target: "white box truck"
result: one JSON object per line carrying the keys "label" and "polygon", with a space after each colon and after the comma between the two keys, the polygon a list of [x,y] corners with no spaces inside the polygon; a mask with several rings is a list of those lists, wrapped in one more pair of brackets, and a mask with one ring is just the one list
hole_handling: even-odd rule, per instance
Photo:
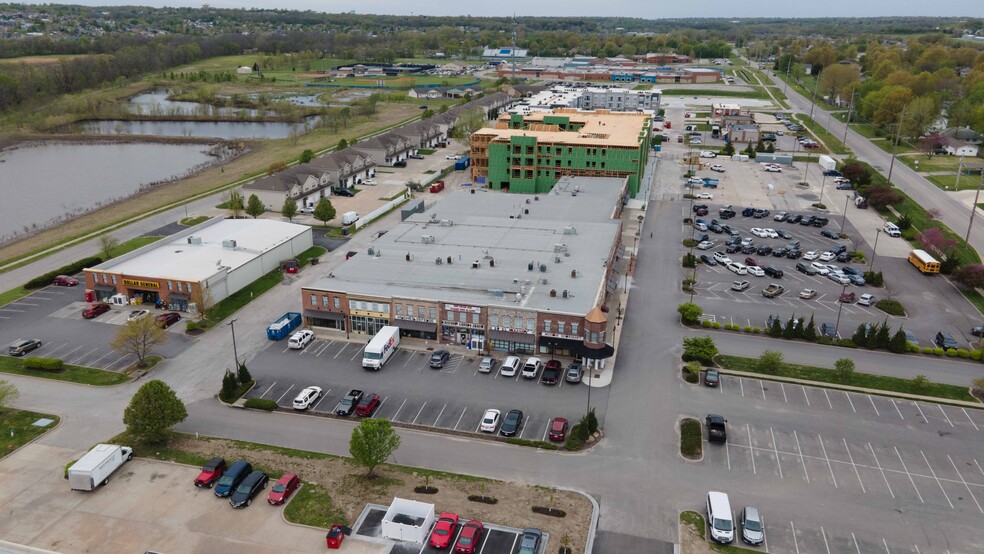
{"label": "white box truck", "polygon": [[829,156],[825,155],[820,155],[818,158],[818,165],[826,171],[831,171],[836,170],[837,166],[836,160]]}
{"label": "white box truck", "polygon": [[132,458],[132,447],[106,444],[99,444],[90,451],[68,469],[68,477],[71,490],[90,491],[101,485],[105,485],[108,481],[110,475],[124,463]]}
{"label": "white box truck", "polygon": [[395,352],[398,347],[400,340],[399,328],[395,326],[384,326],[373,338],[364,349],[362,364],[363,368],[370,369],[378,371],[388,360]]}
{"label": "white box truck", "polygon": [[342,216],[341,221],[342,225],[349,225],[355,223],[359,218],[359,213],[352,211],[348,211],[350,212],[345,212]]}

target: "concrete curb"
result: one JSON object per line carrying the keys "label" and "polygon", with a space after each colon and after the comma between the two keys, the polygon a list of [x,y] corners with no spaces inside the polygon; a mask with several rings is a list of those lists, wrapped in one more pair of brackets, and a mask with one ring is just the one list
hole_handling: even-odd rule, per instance
{"label": "concrete curb", "polygon": [[578,489],[563,487],[554,487],[557,489],[580,494],[589,500],[592,505],[592,515],[588,530],[587,544],[585,545],[584,554],[592,554],[593,548],[593,544],[595,540],[599,521],[600,521],[600,507],[597,501],[588,493]]}
{"label": "concrete curb", "polygon": [[720,373],[725,374],[756,379],[804,385],[815,387],[877,395],[879,396],[922,401],[929,403],[944,404],[979,409],[984,409],[984,404],[958,400],[942,398],[868,388],[795,378],[718,368]]}

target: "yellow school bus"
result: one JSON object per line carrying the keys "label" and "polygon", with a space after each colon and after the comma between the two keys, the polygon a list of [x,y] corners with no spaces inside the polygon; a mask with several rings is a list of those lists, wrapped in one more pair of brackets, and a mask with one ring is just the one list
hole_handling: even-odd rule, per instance
{"label": "yellow school bus", "polygon": [[924,274],[932,274],[939,273],[940,269],[940,262],[923,250],[916,249],[910,252],[908,259],[910,263],[911,263]]}

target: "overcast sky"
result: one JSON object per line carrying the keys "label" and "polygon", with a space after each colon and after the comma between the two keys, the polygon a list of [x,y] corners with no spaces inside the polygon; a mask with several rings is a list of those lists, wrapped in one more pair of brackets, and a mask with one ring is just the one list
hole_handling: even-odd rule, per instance
{"label": "overcast sky", "polygon": [[[229,8],[274,8],[331,12],[348,12],[405,15],[443,15],[506,16],[514,14],[522,16],[625,16],[647,18],[714,17],[772,17],[795,18],[841,16],[867,17],[890,16],[960,16],[981,17],[981,0],[950,0],[939,3],[922,0],[827,0],[823,2],[807,2],[784,0],[697,0],[684,1],[652,0],[534,0],[460,1],[404,0],[211,0],[208,5]],[[202,2],[182,0],[69,0],[65,2],[89,5],[116,5],[181,6],[200,7]]]}

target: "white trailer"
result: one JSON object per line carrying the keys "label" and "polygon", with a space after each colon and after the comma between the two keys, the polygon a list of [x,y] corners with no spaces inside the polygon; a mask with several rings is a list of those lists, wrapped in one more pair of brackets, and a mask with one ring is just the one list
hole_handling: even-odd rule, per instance
{"label": "white trailer", "polygon": [[818,165],[827,171],[836,170],[837,166],[836,160],[829,156],[825,155],[820,155],[818,158]]}
{"label": "white trailer", "polygon": [[364,349],[362,364],[363,368],[376,370],[378,371],[395,352],[398,347],[400,340],[399,328],[395,326],[384,326],[373,338]]}
{"label": "white trailer", "polygon": [[98,444],[90,451],[68,469],[68,476],[71,490],[90,491],[101,485],[105,485],[108,481],[110,475],[124,463],[132,458],[132,447],[106,444]]}

